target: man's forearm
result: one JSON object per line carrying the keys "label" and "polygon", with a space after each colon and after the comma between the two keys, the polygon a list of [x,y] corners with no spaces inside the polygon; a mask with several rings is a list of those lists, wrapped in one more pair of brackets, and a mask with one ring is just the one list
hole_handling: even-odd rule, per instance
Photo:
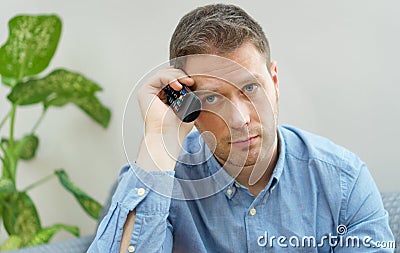
{"label": "man's forearm", "polygon": [[136,209],[129,213],[125,222],[123,230],[123,233],[120,246],[120,253],[126,252],[128,249],[130,242],[131,235],[133,231],[134,223],[136,215]]}
{"label": "man's forearm", "polygon": [[136,252],[169,252],[172,244],[171,237],[171,231],[168,219],[174,176],[174,171],[158,172],[160,171],[148,172],[145,171],[134,163],[124,167],[120,175],[118,186],[114,193],[109,211],[98,227],[96,236],[92,244],[88,250],[89,253],[118,252],[127,252],[131,247]]}
{"label": "man's forearm", "polygon": [[[141,144],[141,146],[138,154],[137,163],[140,167],[144,168],[149,171],[168,170],[173,170],[176,162],[174,158],[178,153],[180,148],[179,145],[174,144],[170,145],[168,149],[164,147],[165,145],[166,138],[159,134],[153,134],[145,137]],[[125,222],[120,247],[120,252],[126,252],[129,246],[132,233],[135,221],[136,215],[136,209],[129,213]],[[172,154],[167,152],[174,152]]]}
{"label": "man's forearm", "polygon": [[178,140],[178,136],[172,134],[168,134],[157,133],[153,134],[147,134],[144,138],[141,144],[136,162],[140,167],[147,171],[170,171],[174,170],[177,158],[180,152],[181,146]]}

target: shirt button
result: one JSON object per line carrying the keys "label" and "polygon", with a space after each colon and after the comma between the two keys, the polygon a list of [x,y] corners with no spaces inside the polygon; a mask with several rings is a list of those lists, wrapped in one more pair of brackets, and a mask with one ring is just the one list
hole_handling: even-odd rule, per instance
{"label": "shirt button", "polygon": [[250,215],[254,216],[256,213],[256,209],[255,208],[251,208],[250,211]]}
{"label": "shirt button", "polygon": [[239,183],[235,182],[234,184],[238,189],[240,187]]}
{"label": "shirt button", "polygon": [[232,189],[228,188],[227,190],[227,194],[230,195],[233,193]]}
{"label": "shirt button", "polygon": [[137,191],[138,196],[140,197],[144,195],[146,191],[145,190],[144,188],[139,188]]}
{"label": "shirt button", "polygon": [[[135,246],[131,245],[128,247],[128,252],[132,253],[133,252],[135,251]],[[141,187],[141,189],[142,189],[142,188]]]}

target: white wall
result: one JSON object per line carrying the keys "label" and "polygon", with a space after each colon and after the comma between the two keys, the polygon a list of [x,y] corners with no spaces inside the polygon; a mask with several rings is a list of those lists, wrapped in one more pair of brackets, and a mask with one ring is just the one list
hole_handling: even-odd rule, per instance
{"label": "white wall", "polygon": [[[264,28],[269,37],[272,48],[272,57],[278,61],[281,93],[281,124],[291,124],[328,137],[359,154],[369,167],[381,191],[399,191],[400,163],[397,156],[400,124],[400,104],[397,100],[400,96],[398,63],[399,59],[400,29],[399,3],[394,0],[371,1],[367,0],[352,0],[322,1],[316,0],[284,1],[232,1],[248,11]],[[122,118],[125,103],[134,84],[147,72],[168,58],[168,45],[171,34],[180,17],[193,8],[211,1],[199,1],[195,4],[187,1],[136,1],[126,0],[110,1],[1,0],[0,5],[0,44],[4,43],[7,37],[7,21],[18,13],[56,13],[63,19],[63,32],[59,46],[48,71],[56,67],[63,67],[81,72],[102,85],[104,90],[100,97],[105,104],[112,108],[113,115],[109,130],[103,130],[73,106],[49,112],[38,131],[41,141],[37,157],[33,162],[20,164],[17,185],[21,188],[50,173],[55,168],[65,168],[74,182],[102,202],[106,199],[109,188],[116,177],[120,168],[126,161],[122,145]],[[95,228],[95,222],[90,220],[70,196],[55,180],[31,192],[33,199],[38,203],[43,225],[61,222],[80,225],[82,234],[91,234]],[[25,109],[17,112],[17,135],[29,130],[40,110],[38,107],[32,110]],[[8,90],[4,87],[0,87],[0,118],[7,113],[9,107],[3,99]],[[138,129],[131,129],[130,137],[134,144],[139,137]],[[62,233],[57,239],[71,237]],[[141,121],[133,117],[130,122]]]}

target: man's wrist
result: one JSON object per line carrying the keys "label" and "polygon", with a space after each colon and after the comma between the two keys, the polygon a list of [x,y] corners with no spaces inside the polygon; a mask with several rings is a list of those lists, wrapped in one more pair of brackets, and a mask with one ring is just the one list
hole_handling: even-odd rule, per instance
{"label": "man's wrist", "polygon": [[178,140],[178,137],[171,134],[152,133],[148,133],[144,138],[141,143],[141,144],[136,162],[139,166],[148,171],[169,171],[174,170],[177,158],[178,158],[181,146]]}

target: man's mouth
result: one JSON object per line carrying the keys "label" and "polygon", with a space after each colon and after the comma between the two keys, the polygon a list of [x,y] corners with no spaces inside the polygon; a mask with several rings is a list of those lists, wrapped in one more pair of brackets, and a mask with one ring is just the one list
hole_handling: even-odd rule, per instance
{"label": "man's mouth", "polygon": [[243,140],[239,140],[231,142],[228,143],[231,144],[233,146],[241,148],[248,147],[253,144],[259,140],[259,136],[257,135],[255,135]]}

